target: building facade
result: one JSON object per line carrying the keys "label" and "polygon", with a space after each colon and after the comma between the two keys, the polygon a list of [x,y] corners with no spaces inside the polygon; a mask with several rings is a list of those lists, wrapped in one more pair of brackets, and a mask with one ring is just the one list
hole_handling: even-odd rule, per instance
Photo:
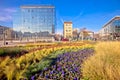
{"label": "building facade", "polygon": [[102,39],[107,39],[105,40],[109,39],[113,39],[111,40],[116,39],[120,37],[120,16],[117,16],[115,17],[109,21],[109,22],[105,24],[99,32],[99,37]]}
{"label": "building facade", "polygon": [[94,32],[92,31],[86,30],[88,29],[84,29],[80,31],[79,38],[82,40],[93,40],[94,36]]}
{"label": "building facade", "polygon": [[64,37],[65,38],[69,39],[72,38],[72,22],[64,22],[64,28],[62,29],[64,29],[63,33]]}
{"label": "building facade", "polygon": [[80,29],[76,28],[74,30],[73,28],[72,37],[73,35],[73,40],[77,40],[79,37],[79,30]]}
{"label": "building facade", "polygon": [[13,34],[13,30],[10,28],[5,26],[1,26],[0,24],[0,40],[3,40],[5,38],[7,40],[12,40],[14,36]]}
{"label": "building facade", "polygon": [[55,33],[55,27],[56,23],[55,20],[56,22],[55,17],[56,19],[55,14],[55,7],[50,5],[42,5],[40,6],[21,6],[20,10],[18,10],[18,12],[14,14],[13,25],[13,29],[17,32],[16,35],[20,38],[32,38],[30,39],[34,38],[49,37]]}

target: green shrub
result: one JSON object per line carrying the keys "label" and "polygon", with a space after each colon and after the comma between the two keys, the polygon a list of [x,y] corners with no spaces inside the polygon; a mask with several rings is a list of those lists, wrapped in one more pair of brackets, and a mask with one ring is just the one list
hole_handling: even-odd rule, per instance
{"label": "green shrub", "polygon": [[12,56],[10,57],[15,56],[18,54],[21,55],[23,51],[26,51],[22,48],[18,47],[9,47],[5,48],[1,48],[0,51],[0,56]]}
{"label": "green shrub", "polygon": [[4,54],[4,49],[0,49],[0,56]]}

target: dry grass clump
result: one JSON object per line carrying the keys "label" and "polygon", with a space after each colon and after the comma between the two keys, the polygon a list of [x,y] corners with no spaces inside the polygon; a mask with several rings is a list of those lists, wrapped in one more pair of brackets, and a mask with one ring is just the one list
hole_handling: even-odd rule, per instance
{"label": "dry grass clump", "polygon": [[96,43],[95,50],[96,51],[94,56],[92,56],[85,61],[82,67],[82,70],[84,79],[91,80],[120,80],[120,42],[99,42],[97,45]]}

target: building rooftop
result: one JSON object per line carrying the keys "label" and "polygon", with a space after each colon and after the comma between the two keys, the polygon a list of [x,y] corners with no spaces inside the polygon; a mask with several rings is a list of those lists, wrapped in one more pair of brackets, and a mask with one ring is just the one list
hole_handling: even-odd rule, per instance
{"label": "building rooftop", "polygon": [[114,17],[103,26],[103,28],[112,22],[112,21],[116,20],[120,20],[120,16],[116,16]]}
{"label": "building rooftop", "polygon": [[9,28],[9,27],[4,26],[0,25],[0,27]]}
{"label": "building rooftop", "polygon": [[56,8],[54,6],[50,5],[23,5],[25,6],[21,6],[21,8]]}
{"label": "building rooftop", "polygon": [[72,22],[63,22],[66,24],[72,24]]}

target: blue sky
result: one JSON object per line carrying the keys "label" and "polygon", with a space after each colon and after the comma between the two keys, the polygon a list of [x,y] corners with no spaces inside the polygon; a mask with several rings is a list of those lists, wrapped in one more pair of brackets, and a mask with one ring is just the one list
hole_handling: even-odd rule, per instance
{"label": "blue sky", "polygon": [[107,22],[112,18],[115,16],[116,16],[120,15],[120,0],[1,0],[0,3],[0,25],[11,27],[13,27],[12,24],[12,15],[18,10],[21,5],[29,5],[27,4],[33,5],[38,4],[36,5],[43,4],[51,4],[55,6],[56,8],[56,15],[57,21],[56,32],[58,33],[62,33],[63,27],[63,22],[66,21],[72,21],[73,23],[73,28],[79,28],[79,29],[84,27],[95,32],[99,31],[103,25]]}

